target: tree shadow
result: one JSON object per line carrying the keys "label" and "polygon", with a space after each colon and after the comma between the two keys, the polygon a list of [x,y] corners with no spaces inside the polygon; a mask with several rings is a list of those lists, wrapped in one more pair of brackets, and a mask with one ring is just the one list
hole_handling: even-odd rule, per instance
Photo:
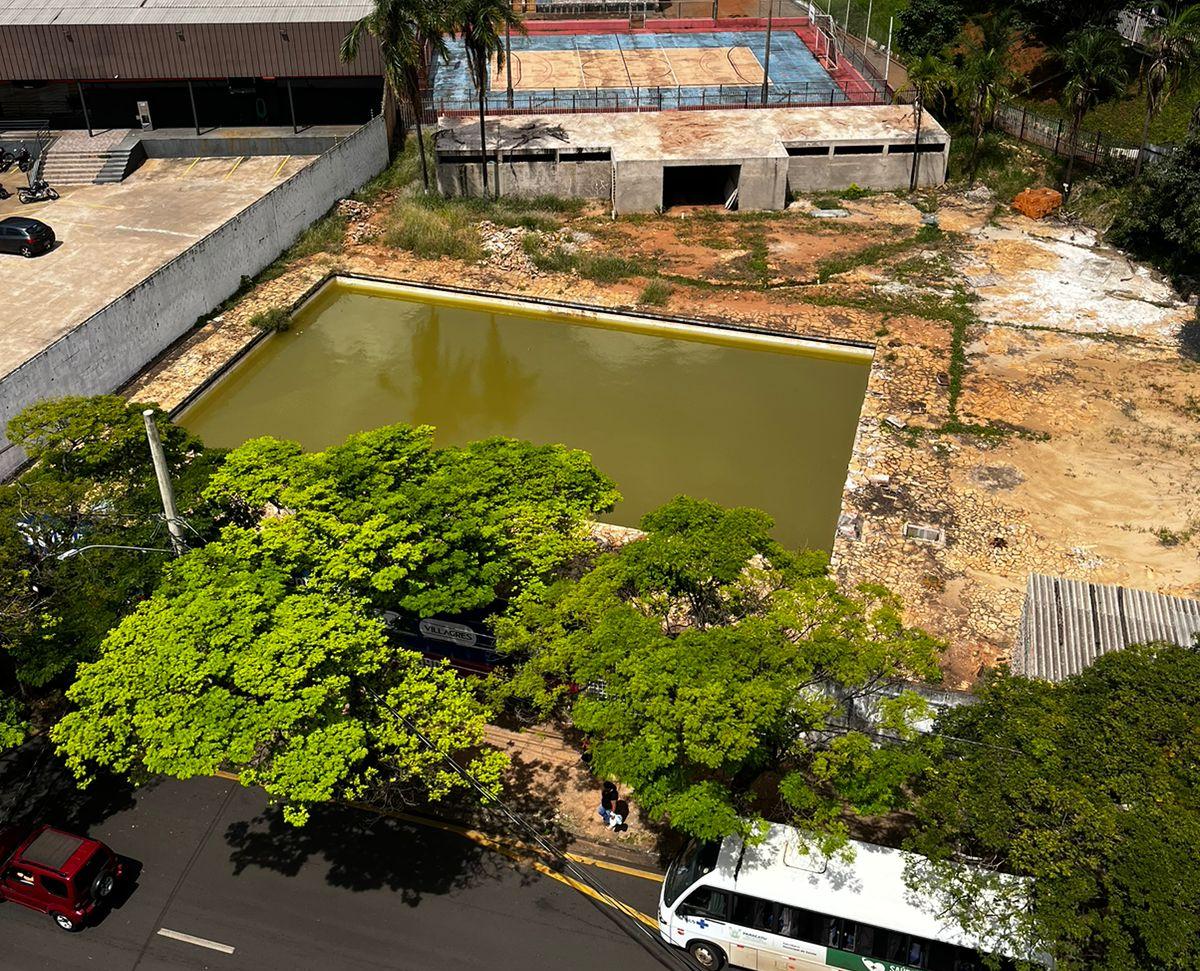
{"label": "tree shadow", "polygon": [[134,807],[136,789],[128,780],[108,773],[99,773],[94,781],[82,788],[47,739],[39,738],[0,755],[0,823],[19,825],[46,822],[62,829],[83,834],[113,815]]}
{"label": "tree shadow", "polygon": [[[256,867],[293,877],[316,860],[327,863],[326,883],[356,892],[385,889],[398,893],[405,904],[416,907],[427,894],[442,895],[512,874],[512,868],[505,857],[483,847],[462,836],[361,809],[342,806],[315,807],[306,825],[299,827],[288,824],[276,808],[269,808],[251,819],[230,824],[225,833],[236,875]],[[532,881],[535,877],[521,869],[522,886]]]}

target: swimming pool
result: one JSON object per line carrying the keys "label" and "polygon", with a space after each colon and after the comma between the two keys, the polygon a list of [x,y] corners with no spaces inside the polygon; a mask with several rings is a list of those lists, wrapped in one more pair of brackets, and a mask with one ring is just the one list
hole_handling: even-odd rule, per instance
{"label": "swimming pool", "polygon": [[633,526],[642,514],[679,493],[765,509],[777,520],[777,537],[791,545],[830,549],[871,357],[869,348],[505,298],[343,277],[328,285],[298,313],[290,330],[266,338],[180,414],[178,421],[212,445],[232,447],[260,434],[291,438],[314,450],[341,441],[351,433],[395,422],[434,424],[440,443],[457,443],[498,435],[581,448],[616,482],[625,499],[606,519]]}

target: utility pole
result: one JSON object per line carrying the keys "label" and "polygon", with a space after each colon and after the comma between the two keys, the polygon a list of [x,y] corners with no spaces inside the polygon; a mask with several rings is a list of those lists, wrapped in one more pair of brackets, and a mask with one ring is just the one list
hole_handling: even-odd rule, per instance
{"label": "utility pole", "polygon": [[507,104],[509,109],[512,109],[514,105],[514,92],[512,75],[511,32],[511,26],[506,22],[505,29],[505,57],[507,80]]}
{"label": "utility pole", "polygon": [[186,549],[182,527],[178,515],[165,454],[154,418],[154,409],[145,409],[143,416],[154,467],[172,547],[175,555],[181,555]]}
{"label": "utility pole", "polygon": [[768,18],[766,36],[766,45],[764,67],[764,75],[761,94],[761,105],[766,106],[768,102],[768,92],[771,46],[773,19],[773,12],[774,0],[768,0]]}

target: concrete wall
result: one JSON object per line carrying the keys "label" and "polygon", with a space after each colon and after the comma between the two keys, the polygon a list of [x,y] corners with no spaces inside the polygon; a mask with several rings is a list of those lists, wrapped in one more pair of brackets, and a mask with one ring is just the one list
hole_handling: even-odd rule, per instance
{"label": "concrete wall", "polygon": [[[853,183],[861,187],[882,190],[907,189],[910,183],[913,156],[911,152],[891,153],[889,145],[885,145],[883,154],[845,155],[834,155],[832,145],[827,155],[791,156],[788,161],[787,183],[790,192],[809,192],[844,189]],[[949,154],[949,138],[940,152],[921,152],[919,164],[919,184],[923,186],[940,186],[945,180]]]}
{"label": "concrete wall", "polygon": [[[556,161],[548,158],[544,161],[501,162],[499,179],[502,194],[524,197],[551,195],[568,198],[609,200],[612,193],[612,161]],[[439,156],[437,167],[437,182],[441,193],[450,196],[478,196],[482,194],[482,180],[479,163],[450,161],[453,156]],[[493,159],[488,166],[489,181],[495,177],[496,167]]]}
{"label": "concrete wall", "polygon": [[135,132],[129,138],[141,144],[147,158],[246,157],[285,155],[316,155],[325,153],[339,143],[339,137],[331,135],[307,136],[303,134],[262,137],[147,137]]}
{"label": "concrete wall", "polygon": [[[22,408],[44,398],[112,392],[136,375],[149,362],[192,328],[195,322],[235,291],[243,276],[254,275],[268,265],[312,223],[339,200],[382,170],[388,162],[385,121],[376,118],[162,267],[0,380],[0,430]],[[9,476],[24,462],[23,452],[0,437],[0,475]]]}

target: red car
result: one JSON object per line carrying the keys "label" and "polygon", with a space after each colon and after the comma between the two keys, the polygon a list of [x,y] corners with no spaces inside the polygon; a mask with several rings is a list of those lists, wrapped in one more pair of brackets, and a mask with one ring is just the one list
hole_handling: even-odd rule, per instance
{"label": "red car", "polygon": [[65,832],[44,824],[32,829],[0,829],[0,900],[13,902],[51,916],[59,927],[73,932],[83,926],[97,907],[110,897],[123,872],[122,864],[114,853],[101,842]]}

